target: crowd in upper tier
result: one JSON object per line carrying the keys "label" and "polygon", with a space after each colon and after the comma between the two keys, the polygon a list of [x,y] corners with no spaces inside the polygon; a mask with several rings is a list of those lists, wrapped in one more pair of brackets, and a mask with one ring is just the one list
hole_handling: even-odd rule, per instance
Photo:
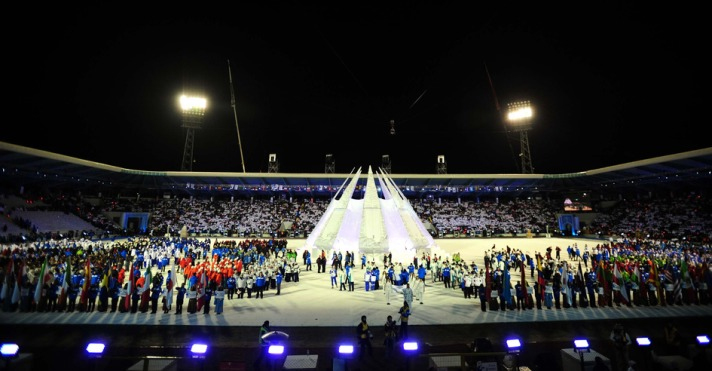
{"label": "crowd in upper tier", "polygon": [[[304,238],[312,231],[328,207],[330,199],[291,199],[281,198],[255,199],[171,198],[97,198],[60,195],[20,196],[0,195],[0,209],[4,212],[0,224],[0,241],[20,241],[44,239],[78,231],[39,230],[27,216],[27,210],[55,210],[74,215],[92,224],[96,229],[79,231],[89,237],[138,235],[157,236],[178,234],[184,229],[191,235],[248,237],[252,236],[291,237]],[[483,236],[550,233],[554,235],[562,234],[557,217],[562,213],[560,202],[542,199],[497,198],[489,200],[421,199],[411,201],[412,208],[435,236]],[[708,243],[712,232],[712,201],[703,195],[691,193],[673,197],[622,199],[597,208],[588,218],[581,217],[579,234],[604,237],[615,236],[661,239],[676,239]],[[147,213],[149,217],[145,230],[128,230],[120,225],[118,215],[125,212]]]}

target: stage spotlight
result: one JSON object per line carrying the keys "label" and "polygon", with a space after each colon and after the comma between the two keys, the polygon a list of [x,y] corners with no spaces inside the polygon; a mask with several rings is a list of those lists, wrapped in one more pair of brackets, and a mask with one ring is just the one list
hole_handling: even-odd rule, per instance
{"label": "stage spotlight", "polygon": [[698,344],[702,346],[706,346],[709,345],[710,341],[708,336],[706,335],[700,335],[696,337]]}
{"label": "stage spotlight", "polygon": [[89,343],[86,348],[86,351],[90,356],[95,357],[101,357],[105,349],[105,344],[101,343]]}
{"label": "stage spotlight", "polygon": [[651,345],[651,341],[650,338],[646,337],[637,337],[636,340],[637,345],[642,347],[646,347]]}
{"label": "stage spotlight", "polygon": [[411,342],[404,342],[403,345],[403,349],[404,351],[413,352],[418,350],[418,343],[416,342]]}
{"label": "stage spotlight", "polygon": [[8,359],[16,357],[19,351],[19,347],[17,344],[11,343],[3,343],[0,347],[0,355],[1,355],[3,359]]}
{"label": "stage spotlight", "polygon": [[574,341],[574,350],[578,352],[589,352],[590,350],[590,346],[588,340],[584,339],[577,339],[575,340]]}
{"label": "stage spotlight", "polygon": [[270,345],[268,349],[268,353],[272,355],[282,355],[284,352],[284,346],[282,345]]}
{"label": "stage spotlight", "polygon": [[521,351],[521,347],[522,345],[520,339],[507,339],[506,342],[508,353],[513,353],[517,354]]}
{"label": "stage spotlight", "polygon": [[354,350],[354,346],[352,345],[339,345],[338,352],[341,355],[348,356],[353,354]]}
{"label": "stage spotlight", "polygon": [[208,348],[207,344],[198,343],[191,345],[191,353],[194,359],[195,358],[204,358]]}

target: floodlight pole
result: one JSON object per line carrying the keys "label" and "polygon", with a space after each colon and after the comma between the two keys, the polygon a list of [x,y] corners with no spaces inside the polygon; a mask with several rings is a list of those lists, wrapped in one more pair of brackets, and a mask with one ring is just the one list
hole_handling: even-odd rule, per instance
{"label": "floodlight pole", "polygon": [[237,133],[239,149],[240,153],[241,162],[243,173],[246,173],[244,158],[241,144],[241,140],[238,122],[236,111],[236,102],[235,98],[230,65],[229,59],[228,61],[229,79],[231,91],[231,106],[233,110]]}
{"label": "floodlight pole", "polygon": [[181,167],[181,171],[192,171],[193,152],[195,135],[194,128],[187,128],[186,138],[184,146],[183,158]]}
{"label": "floodlight pole", "polygon": [[528,132],[531,128],[532,109],[529,101],[523,101],[521,102],[508,103],[508,107],[507,120],[510,126],[511,130],[519,132],[520,148],[521,172],[524,174],[534,174],[529,144]]}
{"label": "floodlight pole", "polygon": [[186,138],[184,147],[183,158],[181,167],[181,171],[192,171],[193,155],[195,136],[195,130],[202,128],[202,123],[205,111],[206,104],[205,99],[201,98],[190,97],[182,96],[180,99],[183,120],[182,121],[182,127],[187,129]]}
{"label": "floodlight pole", "polygon": [[520,136],[521,162],[522,173],[527,174],[533,174],[533,168],[531,156],[530,151],[528,135],[528,131],[525,130],[520,132]]}

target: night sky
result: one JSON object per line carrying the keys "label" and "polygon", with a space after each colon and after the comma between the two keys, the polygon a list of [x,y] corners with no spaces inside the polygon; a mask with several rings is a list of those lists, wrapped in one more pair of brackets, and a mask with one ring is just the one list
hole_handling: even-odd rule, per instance
{"label": "night sky", "polygon": [[[340,2],[261,1],[206,8],[202,6],[161,11],[103,5],[72,9],[39,8],[16,14],[22,26],[13,29],[5,44],[7,94],[13,96],[0,132],[1,141],[136,170],[180,170],[185,139],[177,97],[182,93],[204,95],[209,102],[202,129],[196,132],[193,171],[242,171],[228,70],[229,59],[246,172],[267,172],[269,154],[276,153],[281,173],[323,172],[326,153],[334,156],[337,173],[348,173],[355,167],[380,167],[382,154],[390,155],[393,173],[435,174],[437,155],[445,155],[448,173],[519,173],[519,136],[503,126],[507,103],[528,99],[536,110],[532,128],[528,133],[534,172],[550,174],[576,172],[708,147],[711,142],[701,131],[708,120],[704,114],[709,78],[706,22],[700,9],[655,8],[651,3],[632,4],[552,5],[484,5],[467,2],[355,2],[347,6]],[[395,135],[391,135],[389,120],[395,120]]]}

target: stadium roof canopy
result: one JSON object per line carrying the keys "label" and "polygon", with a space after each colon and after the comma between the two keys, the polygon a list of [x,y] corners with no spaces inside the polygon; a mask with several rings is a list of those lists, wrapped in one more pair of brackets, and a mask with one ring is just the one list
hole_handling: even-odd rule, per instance
{"label": "stadium roof canopy", "polygon": [[[118,190],[133,192],[181,193],[198,194],[208,192],[241,195],[277,194],[326,196],[335,192],[349,178],[350,174],[288,173],[184,172],[180,171],[146,171],[113,166],[8,143],[0,142],[0,179],[3,185],[91,191]],[[575,192],[634,191],[638,192],[685,189],[696,190],[708,189],[712,183],[712,147],[663,156],[596,169],[567,174],[390,174],[391,178],[410,197],[426,196],[448,197],[491,195],[507,195],[511,196]],[[360,181],[365,185],[366,175],[362,174]]]}

